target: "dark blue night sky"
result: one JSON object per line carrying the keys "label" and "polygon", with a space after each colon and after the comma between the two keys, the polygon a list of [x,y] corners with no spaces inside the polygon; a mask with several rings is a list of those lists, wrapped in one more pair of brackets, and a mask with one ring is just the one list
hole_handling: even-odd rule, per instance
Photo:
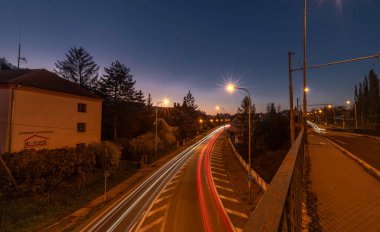
{"label": "dark blue night sky", "polygon": [[[151,93],[155,101],[166,96],[179,103],[189,89],[193,93],[200,108],[211,114],[215,114],[214,105],[223,106],[229,113],[234,113],[242,98],[241,94],[227,94],[223,88],[224,81],[232,79],[253,92],[253,99],[259,111],[264,111],[267,103],[272,102],[281,105],[282,109],[288,108],[288,74],[287,52],[291,50],[297,53],[294,57],[294,66],[300,66],[302,60],[303,0],[228,1],[186,0],[165,1],[155,0],[116,1],[52,0],[0,0],[0,20],[2,27],[0,38],[0,57],[6,57],[11,63],[16,63],[19,29],[21,33],[22,52],[29,62],[22,67],[53,69],[56,61],[64,58],[64,54],[71,46],[82,46],[92,54],[102,69],[117,59],[131,68],[137,82],[137,88],[142,89],[145,94]],[[309,65],[380,53],[380,1],[370,0],[308,0],[308,41],[307,48]],[[323,103],[344,104],[346,99],[352,99],[354,86],[372,67],[380,73],[380,62],[374,64],[375,60],[369,60],[358,63],[342,65],[308,72],[309,99],[310,104]],[[302,91],[301,73],[295,73],[294,78],[295,97],[300,96]]]}

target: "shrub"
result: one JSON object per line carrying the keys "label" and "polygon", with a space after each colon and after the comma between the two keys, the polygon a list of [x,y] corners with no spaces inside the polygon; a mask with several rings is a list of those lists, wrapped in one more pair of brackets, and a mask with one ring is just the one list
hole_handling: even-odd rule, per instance
{"label": "shrub", "polygon": [[94,155],[96,162],[96,166],[103,169],[108,169],[119,165],[119,162],[121,154],[121,147],[109,141],[103,141],[105,142],[97,143],[92,143],[87,146],[87,152],[88,152]]}
{"label": "shrub", "polygon": [[[57,149],[45,149],[39,150],[29,149],[14,153],[2,155],[4,160],[14,177],[19,187],[21,193],[25,194],[32,193],[45,193],[56,192],[64,190],[74,190],[77,188],[83,189],[91,176],[92,172],[96,167],[104,169],[108,169],[118,165],[121,152],[119,147],[108,141],[98,143],[93,143],[82,149],[67,148]],[[1,184],[5,187],[1,191],[13,194],[14,190],[10,183],[4,179],[0,179]]]}

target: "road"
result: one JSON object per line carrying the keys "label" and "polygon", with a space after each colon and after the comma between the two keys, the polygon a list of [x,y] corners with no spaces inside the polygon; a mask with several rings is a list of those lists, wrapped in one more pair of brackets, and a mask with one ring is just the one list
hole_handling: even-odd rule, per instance
{"label": "road", "polygon": [[[144,182],[129,194],[121,198],[80,231],[206,231],[234,231],[243,227],[248,217],[233,194],[232,188],[228,187],[229,180],[221,167],[217,167],[217,159],[221,159],[221,144],[214,147],[224,127],[220,127],[178,155],[158,170]],[[227,212],[224,207],[227,203],[220,199],[221,193],[223,198],[236,203],[232,206],[228,205]],[[223,191],[227,191],[226,195]]]}
{"label": "road", "polygon": [[376,169],[380,171],[380,139],[370,138],[370,137],[354,135],[345,133],[328,131],[322,134],[328,138],[354,155],[367,163]]}

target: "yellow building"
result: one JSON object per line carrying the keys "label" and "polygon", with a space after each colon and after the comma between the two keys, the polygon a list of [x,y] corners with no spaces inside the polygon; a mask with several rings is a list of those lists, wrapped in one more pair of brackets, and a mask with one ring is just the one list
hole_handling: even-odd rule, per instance
{"label": "yellow building", "polygon": [[87,90],[74,83],[64,79],[49,71],[42,69],[36,70],[22,70],[0,71],[0,152],[13,152],[31,148],[41,148],[82,147],[91,142],[96,142],[100,141],[101,131],[101,123],[102,101],[99,97]]}

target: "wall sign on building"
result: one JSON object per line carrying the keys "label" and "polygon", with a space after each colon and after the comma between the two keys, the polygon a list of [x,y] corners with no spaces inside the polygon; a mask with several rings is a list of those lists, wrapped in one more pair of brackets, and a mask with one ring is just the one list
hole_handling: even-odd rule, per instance
{"label": "wall sign on building", "polygon": [[24,147],[25,149],[29,148],[46,147],[48,142],[49,138],[37,135],[34,135],[24,140]]}

